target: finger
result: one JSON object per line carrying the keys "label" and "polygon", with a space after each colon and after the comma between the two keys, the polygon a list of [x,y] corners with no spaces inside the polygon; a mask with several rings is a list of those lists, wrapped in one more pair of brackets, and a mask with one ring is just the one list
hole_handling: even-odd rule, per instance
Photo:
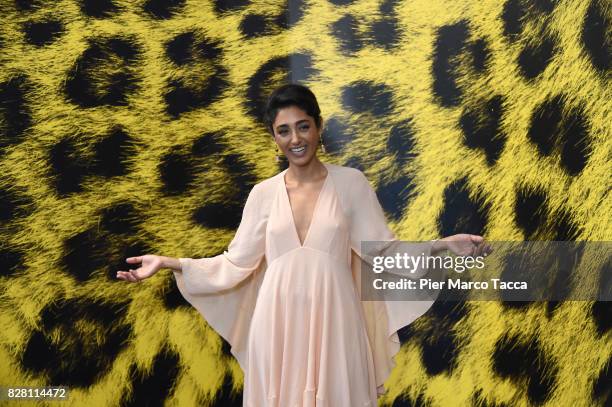
{"label": "finger", "polygon": [[135,281],[137,281],[141,280],[141,279],[137,271],[138,270],[130,270],[130,273],[133,277]]}
{"label": "finger", "polygon": [[126,259],[126,262],[129,263],[141,263],[142,261],[142,256],[138,256],[134,257],[130,257]]}
{"label": "finger", "polygon": [[125,281],[129,281],[127,277],[126,276],[125,272],[120,272],[121,274],[118,273],[117,276],[117,278]]}
{"label": "finger", "polygon": [[470,238],[473,243],[480,243],[484,241],[484,238],[482,236],[476,235],[470,235]]}

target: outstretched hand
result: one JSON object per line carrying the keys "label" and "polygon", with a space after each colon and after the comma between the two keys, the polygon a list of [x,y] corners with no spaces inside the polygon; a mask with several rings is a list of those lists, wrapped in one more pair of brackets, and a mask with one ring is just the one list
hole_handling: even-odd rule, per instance
{"label": "outstretched hand", "polygon": [[457,234],[441,239],[441,241],[445,243],[446,249],[459,256],[486,256],[492,252],[491,245],[487,244],[482,236],[469,234]]}
{"label": "outstretched hand", "polygon": [[129,269],[129,271],[117,271],[116,278],[131,282],[137,282],[150,277],[162,268],[162,261],[160,256],[147,254],[147,255],[132,257],[126,259],[126,262],[130,264],[141,264],[141,266],[135,269]]}

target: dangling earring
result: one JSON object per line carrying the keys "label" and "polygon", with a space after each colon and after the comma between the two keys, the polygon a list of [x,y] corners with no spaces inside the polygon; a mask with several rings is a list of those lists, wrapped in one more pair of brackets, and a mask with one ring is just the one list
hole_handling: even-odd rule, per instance
{"label": "dangling earring", "polygon": [[322,153],[326,153],[325,145],[324,144],[323,139],[323,135],[321,132],[320,139],[321,149]]}
{"label": "dangling earring", "polygon": [[280,162],[280,160],[278,147],[277,145],[276,150],[275,160],[277,163]]}

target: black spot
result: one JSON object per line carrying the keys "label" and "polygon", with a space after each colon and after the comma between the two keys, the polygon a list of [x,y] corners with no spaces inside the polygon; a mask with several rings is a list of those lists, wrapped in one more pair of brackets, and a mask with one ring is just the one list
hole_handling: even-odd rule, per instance
{"label": "black spot", "polygon": [[209,133],[206,133],[199,137],[194,143],[192,147],[192,155],[200,157],[210,156],[222,152],[226,147],[223,141],[223,137],[221,132],[213,132]]}
{"label": "black spot", "polygon": [[433,86],[434,93],[439,99],[440,104],[445,107],[457,106],[461,100],[462,92],[457,82],[459,62],[456,58],[463,52],[469,33],[469,29],[466,21],[461,21],[455,24],[444,26],[438,29],[434,46],[434,51],[432,68],[434,77]]}
{"label": "black spot", "polygon": [[281,154],[279,157],[279,161],[277,162],[278,172],[281,172],[289,167],[289,163],[285,156]]}
{"label": "black spot", "polygon": [[580,226],[573,221],[571,213],[565,210],[561,210],[553,215],[553,230],[554,236],[552,240],[559,241],[576,241],[579,237],[583,231],[581,226]]}
{"label": "black spot", "polygon": [[418,394],[416,398],[413,399],[409,394],[402,393],[393,401],[392,407],[430,407],[434,404],[430,400],[425,398],[425,396],[421,393]]}
{"label": "black spot", "polygon": [[606,13],[606,1],[593,0],[590,5],[586,13],[582,30],[582,39],[583,45],[587,52],[593,65],[600,71],[605,71],[610,70],[612,50],[612,36],[610,36],[609,31],[612,24],[610,12]]}
{"label": "black spot", "polygon": [[6,246],[2,244],[3,248],[0,248],[0,276],[4,277],[8,277],[12,276],[19,271],[24,271],[26,266],[25,263],[25,256],[22,252]]}
{"label": "black spot", "polygon": [[558,95],[537,107],[533,113],[531,119],[530,127],[528,131],[528,138],[537,146],[539,153],[546,156],[551,154],[555,144],[556,136],[559,131],[564,105],[563,98]]}
{"label": "black spot", "polygon": [[334,117],[332,117],[325,123],[325,129],[322,134],[322,138],[326,151],[331,154],[338,154],[343,150],[345,146],[350,144],[355,137],[354,133],[350,131],[348,127],[345,123]]}
{"label": "black spot", "polygon": [[144,5],[144,10],[152,16],[159,19],[166,19],[170,18],[179,11],[185,4],[185,0],[148,0]]}
{"label": "black spot", "polygon": [[392,219],[397,220],[401,219],[404,210],[412,197],[412,191],[414,187],[413,180],[410,176],[405,175],[393,181],[387,183],[383,183],[378,186],[376,193],[383,209]]}
{"label": "black spot", "polygon": [[0,85],[0,154],[7,146],[19,143],[24,136],[26,131],[31,126],[31,113],[25,95],[32,89],[27,79],[24,75],[18,75],[5,82]]}
{"label": "black spot", "polygon": [[42,6],[44,2],[43,0],[15,0],[15,5],[17,10],[22,11],[34,11]]}
{"label": "black spot", "polygon": [[182,65],[193,61],[193,47],[195,43],[195,32],[187,32],[178,35],[171,40],[167,42],[165,46],[167,55],[176,65]]}
{"label": "black spot", "polygon": [[505,403],[501,402],[493,402],[489,400],[483,395],[483,389],[479,389],[473,393],[471,403],[471,407],[509,407],[509,405]]}
{"label": "black spot", "polygon": [[524,10],[520,0],[510,0],[505,3],[501,16],[504,24],[504,35],[511,40],[513,40],[523,31],[523,24],[526,12]]}
{"label": "black spot", "polygon": [[362,40],[358,31],[358,20],[351,14],[347,14],[332,24],[331,31],[334,36],[338,41],[341,51],[346,54],[350,54],[358,52],[364,45]]}
{"label": "black spot", "polygon": [[87,174],[88,169],[84,159],[79,156],[73,143],[67,139],[61,140],[52,147],[49,154],[49,158],[52,172],[51,176],[55,184],[55,189],[60,196],[64,196],[71,193],[82,192],[82,180]]}
{"label": "black spot", "polygon": [[104,18],[109,17],[113,14],[119,11],[119,7],[114,4],[112,0],[80,0],[80,5],[82,12],[86,15],[90,17],[99,18]]}
{"label": "black spot", "polygon": [[504,336],[497,341],[492,358],[494,372],[504,378],[509,378],[519,385],[523,385],[527,380],[527,396],[532,403],[540,404],[549,399],[555,384],[556,380],[557,369],[553,362],[548,359],[543,351],[537,338],[532,339],[525,343],[517,336]]}
{"label": "black spot", "polygon": [[471,54],[472,54],[473,68],[478,72],[483,72],[487,67],[489,63],[491,57],[491,53],[488,45],[485,39],[481,38],[473,42],[470,46]]}
{"label": "black spot", "polygon": [[433,317],[444,322],[446,324],[452,325],[456,324],[469,313],[469,309],[467,303],[463,301],[435,301],[428,313]]}
{"label": "black spot", "polygon": [[525,239],[529,240],[537,230],[542,228],[545,224],[548,210],[547,201],[547,195],[543,189],[524,186],[518,189],[516,193],[514,213],[517,225],[524,231]]}
{"label": "black spot", "polygon": [[214,11],[218,14],[226,13],[227,12],[236,11],[248,5],[251,2],[248,0],[214,0]]}
{"label": "black spot", "polygon": [[122,202],[101,210],[101,226],[110,233],[120,235],[124,235],[135,234],[137,231],[137,226],[142,220],[138,213],[132,204],[128,202]]}
{"label": "black spot", "polygon": [[552,12],[556,4],[555,0],[534,0],[533,4],[538,11],[542,12],[547,14]]}
{"label": "black spot", "polygon": [[408,119],[394,125],[390,130],[390,134],[387,140],[387,150],[391,153],[395,155],[395,161],[398,166],[402,166],[417,156],[414,150],[415,144],[414,136],[415,138],[412,121]]}
{"label": "black spot", "polygon": [[213,407],[241,407],[243,402],[242,393],[237,393],[233,391],[234,386],[232,378],[230,374],[225,374],[223,382],[221,388],[217,390],[216,395],[213,397],[214,403],[210,405]]}
{"label": "black spot", "polygon": [[107,254],[110,249],[109,243],[103,234],[99,232],[94,228],[76,234],[64,242],[64,250],[62,260],[62,266],[65,271],[74,277],[79,282],[84,282],[90,279],[96,271],[102,268],[108,264]]}
{"label": "black spot", "polygon": [[399,341],[402,346],[416,336],[416,334],[415,330],[412,325],[408,325],[401,328],[397,331]]}
{"label": "black spot", "polygon": [[120,404],[122,406],[146,406],[150,407],[157,406],[162,407],[166,404],[166,400],[169,399],[176,384],[179,373],[180,362],[180,358],[178,354],[165,347],[156,355],[151,371],[140,370],[134,365],[130,368],[129,375],[132,392],[131,394],[125,394]]}
{"label": "black spot", "polygon": [[228,154],[223,157],[224,168],[227,168],[234,188],[236,190],[231,199],[236,202],[245,202],[252,187],[256,183],[257,179],[254,166],[248,162],[242,159],[241,155],[233,154]]}
{"label": "black spot", "polygon": [[287,4],[286,8],[284,5],[282,12],[278,16],[275,21],[278,26],[284,29],[289,29],[293,27],[298,24],[303,17],[306,5],[304,0],[296,0],[285,3]]}
{"label": "black spot", "polygon": [[122,322],[122,316],[125,312],[128,302],[106,303],[92,299],[86,301],[74,299],[55,301],[42,310],[41,317],[43,324],[42,329],[34,331],[28,340],[21,361],[23,368],[32,373],[44,376],[49,383],[61,383],[70,387],[85,388],[92,385],[108,372],[118,354],[124,349],[130,334],[130,328]]}
{"label": "black spot", "polygon": [[167,113],[175,120],[183,113],[208,106],[219,98],[228,85],[227,78],[227,71],[221,63],[222,48],[219,42],[204,38],[191,40],[193,33],[187,33],[172,41],[169,48],[172,53],[170,58],[175,58],[176,62],[180,64],[192,63],[191,68],[182,78],[171,80],[168,85],[168,89],[164,95]]}
{"label": "black spot", "polygon": [[[578,175],[586,165],[591,152],[591,139],[589,135],[589,125],[581,106],[565,109],[562,95],[558,95],[537,107],[532,116],[530,127],[528,134],[529,139],[536,144],[540,153],[544,155],[550,155],[556,147],[560,150],[560,165],[572,176]],[[564,110],[568,110],[564,116]]]}
{"label": "black spot", "polygon": [[373,41],[375,45],[389,50],[398,45],[401,40],[401,31],[396,17],[390,16],[391,17],[386,17],[372,24],[370,29],[369,36]]}
{"label": "black spot", "polygon": [[446,332],[441,335],[425,338],[421,348],[423,364],[428,375],[437,375],[446,372],[450,375],[456,366],[456,361],[459,351],[457,344],[457,340],[453,332]]}
{"label": "black spot", "polygon": [[117,176],[126,174],[128,170],[129,161],[135,154],[134,145],[132,139],[124,130],[117,128],[108,136],[94,145],[94,159],[91,165],[91,170],[92,174],[107,177]]}
{"label": "black spot", "polygon": [[51,43],[63,32],[63,27],[60,21],[43,21],[39,22],[27,22],[24,27],[25,37],[28,42],[36,46],[43,46]]}
{"label": "black spot", "polygon": [[223,228],[233,230],[239,227],[243,205],[235,203],[210,203],[198,208],[193,215],[193,221],[207,228]]}
{"label": "black spot", "polygon": [[612,399],[612,358],[610,358],[601,370],[598,376],[593,385],[592,394],[593,399],[597,401],[601,401],[603,406],[607,406],[611,405]]}
{"label": "black spot", "polygon": [[384,116],[388,115],[392,112],[394,107],[393,96],[393,92],[387,85],[370,81],[356,81],[341,89],[341,95],[342,104],[344,108],[356,113],[370,112],[376,116]]}
{"label": "black spot", "polygon": [[345,6],[353,3],[355,1],[353,0],[329,0],[330,2],[331,3],[337,6]]}
{"label": "black spot", "polygon": [[185,193],[194,180],[195,176],[194,170],[188,156],[189,155],[172,152],[163,157],[161,162],[158,166],[161,180],[163,184],[163,192],[170,195],[175,195]]}
{"label": "black spot", "polygon": [[269,32],[269,25],[266,19],[266,15],[254,14],[250,14],[245,16],[241,22],[239,28],[240,30],[246,38],[253,38],[264,35]]}
{"label": "black spot", "polygon": [[344,164],[345,166],[353,168],[358,169],[363,172],[364,170],[365,172],[365,167],[360,157],[356,156],[351,156]]}
{"label": "black spot", "polygon": [[555,52],[555,43],[549,38],[543,38],[539,37],[536,45],[527,45],[521,52],[518,57],[518,61],[519,67],[523,75],[528,79],[533,79],[543,72],[549,64]]}
{"label": "black spot", "polygon": [[141,68],[137,63],[140,52],[140,48],[132,38],[124,38],[116,37],[108,39],[95,39],[91,41],[86,51],[80,56],[71,70],[66,81],[66,94],[71,101],[83,107],[93,107],[106,105],[119,106],[124,106],[128,104],[128,98],[137,88],[138,81],[137,70]]}
{"label": "black spot", "polygon": [[454,182],[445,189],[444,196],[444,209],[438,220],[439,235],[448,236],[459,233],[465,233],[483,235],[487,224],[490,205],[485,203],[484,199],[479,195],[474,198],[470,197],[467,177]]}
{"label": "black spot", "polygon": [[612,329],[612,301],[598,301],[593,304],[592,311],[593,319],[594,319],[598,334],[601,336]]}
{"label": "black spot", "polygon": [[475,149],[483,149],[489,166],[495,164],[499,158],[505,145],[507,137],[501,129],[502,116],[504,112],[502,96],[495,96],[485,103],[481,103],[474,109],[465,109],[460,119],[460,126],[464,136],[463,141],[466,146]]}
{"label": "black spot", "polygon": [[246,98],[246,110],[260,123],[264,123],[264,109],[269,95],[274,89],[283,84],[306,81],[319,72],[312,67],[311,55],[307,54],[296,53],[285,56],[272,59],[263,64],[249,80]]}
{"label": "black spot", "polygon": [[565,118],[561,136],[561,165],[572,176],[578,175],[582,171],[586,165],[591,151],[591,140],[589,136],[587,119],[581,109],[574,108]]}
{"label": "black spot", "polygon": [[14,187],[8,189],[0,188],[0,222],[6,222],[15,220],[29,216],[35,208],[35,204],[32,199],[25,195],[24,191],[21,191]]}
{"label": "black spot", "polygon": [[399,1],[400,0],[383,0],[379,6],[379,10],[382,15],[386,15],[395,14],[396,12],[396,6],[398,5]]}
{"label": "black spot", "polygon": [[601,267],[599,274],[599,293],[598,297],[600,301],[597,301],[593,304],[591,312],[599,335],[602,336],[607,332],[612,329],[612,301],[609,300],[612,298],[612,260],[608,257]]}
{"label": "black spot", "polygon": [[175,282],[173,277],[171,277],[169,283],[162,293],[164,306],[170,310],[174,310],[181,307],[188,308],[191,306],[185,299],[179,290]]}

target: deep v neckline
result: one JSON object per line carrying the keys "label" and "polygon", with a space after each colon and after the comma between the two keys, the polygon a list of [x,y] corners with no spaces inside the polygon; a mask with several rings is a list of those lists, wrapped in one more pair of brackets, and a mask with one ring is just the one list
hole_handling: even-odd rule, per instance
{"label": "deep v neckline", "polygon": [[281,178],[282,184],[282,188],[284,192],[285,201],[288,206],[292,225],[293,233],[300,248],[305,247],[309,237],[314,222],[317,214],[320,201],[329,179],[330,175],[330,171],[327,165],[323,164],[328,172],[318,193],[314,208],[310,218],[310,222],[308,226],[306,234],[303,243],[300,239],[295,220],[293,209],[290,202],[289,193],[286,186],[285,177],[287,170],[284,171]]}

